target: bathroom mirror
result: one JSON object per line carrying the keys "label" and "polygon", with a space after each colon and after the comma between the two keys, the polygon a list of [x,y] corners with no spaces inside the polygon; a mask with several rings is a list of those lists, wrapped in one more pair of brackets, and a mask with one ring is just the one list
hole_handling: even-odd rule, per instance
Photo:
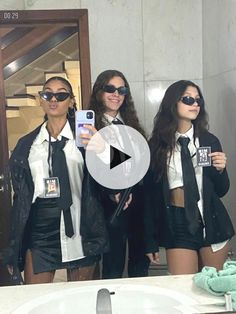
{"label": "bathroom mirror", "polygon": [[[68,78],[74,89],[78,107],[86,108],[90,94],[91,86],[88,20],[88,13],[86,9],[76,10],[46,10],[0,11],[0,41],[1,45],[0,58],[0,144],[1,148],[0,161],[0,264],[1,265],[3,250],[6,246],[9,228],[9,217],[11,202],[11,192],[7,166],[10,153],[19,138],[33,129],[42,122],[43,114],[38,102],[38,93],[46,79],[53,75],[64,76]],[[0,281],[0,285],[9,285],[9,278],[5,269],[0,265]]]}

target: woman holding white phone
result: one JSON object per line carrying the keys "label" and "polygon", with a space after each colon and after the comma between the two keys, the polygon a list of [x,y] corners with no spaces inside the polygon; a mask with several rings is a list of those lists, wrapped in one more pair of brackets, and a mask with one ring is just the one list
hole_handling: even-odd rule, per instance
{"label": "woman holding white phone", "polygon": [[[10,165],[14,194],[12,210],[12,225],[9,246],[5,255],[5,262],[10,273],[14,274],[18,268],[24,271],[24,279],[27,284],[52,282],[56,269],[67,268],[68,280],[88,280],[93,278],[95,266],[100,254],[104,253],[108,248],[108,238],[102,208],[97,193],[99,186],[89,174],[85,166],[83,154],[83,148],[78,149],[75,142],[75,128],[74,124],[76,105],[71,85],[67,80],[61,77],[53,77],[48,79],[39,95],[41,99],[41,105],[45,113],[45,121],[33,131],[21,138],[18,142],[11,156]],[[94,128],[92,132],[97,132]]]}
{"label": "woman holding white phone", "polygon": [[[130,197],[126,203],[123,211],[117,218],[116,223],[112,225],[109,223],[119,201],[119,193],[116,197],[115,202],[108,195],[102,194],[102,203],[104,208],[109,235],[110,251],[103,254],[102,267],[102,278],[107,279],[122,277],[125,265],[126,255],[126,246],[128,241],[128,277],[144,276],[148,275],[149,262],[144,252],[143,225],[143,203],[142,184],[140,183],[132,187],[132,202]],[[99,74],[94,84],[90,99],[89,108],[95,112],[95,126],[98,131],[106,126],[113,124],[123,124],[133,128],[145,136],[145,133],[139,121],[135,108],[130,89],[129,83],[122,72],[115,70],[106,70]]]}

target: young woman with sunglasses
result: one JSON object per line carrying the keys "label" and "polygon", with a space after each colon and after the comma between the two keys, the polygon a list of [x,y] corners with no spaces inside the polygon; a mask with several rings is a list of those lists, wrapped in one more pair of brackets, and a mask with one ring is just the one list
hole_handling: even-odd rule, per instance
{"label": "young woman with sunglasses", "polygon": [[[27,284],[52,282],[57,269],[67,268],[67,280],[86,280],[93,279],[95,266],[100,254],[108,248],[108,240],[105,222],[101,205],[97,197],[99,187],[89,174],[85,166],[83,149],[78,149],[75,143],[74,116],[76,105],[71,85],[67,80],[61,77],[52,77],[44,83],[43,91],[39,92],[42,107],[45,113],[45,122],[30,133],[21,138],[18,142],[11,156],[10,165],[14,193],[12,213],[12,229],[9,248],[6,253],[5,262],[11,275],[17,274],[17,269],[24,270],[24,279]],[[54,150],[55,145],[64,142],[63,152]],[[62,156],[56,169],[54,164],[58,155]],[[63,186],[63,177],[69,176],[67,184]],[[65,192],[69,185],[69,190]]]}
{"label": "young woman with sunglasses", "polygon": [[[229,188],[229,180],[226,168],[226,156],[217,137],[208,131],[207,114],[205,110],[205,104],[201,90],[195,83],[185,80],[180,80],[168,87],[154,120],[154,128],[149,142],[151,153],[151,167],[144,180],[145,184],[145,238],[147,255],[152,263],[159,263],[159,247],[165,247],[168,269],[172,275],[195,273],[201,270],[202,266],[213,266],[218,270],[222,268],[230,248],[229,241],[234,234],[234,230],[226,209],[220,199],[226,194]],[[188,187],[184,186],[184,166],[181,162],[181,147],[179,143],[179,137],[187,139],[190,154],[189,158],[192,166],[199,197],[195,199],[196,207],[195,216],[190,216],[190,211],[194,208],[187,208],[186,201],[190,196],[184,194]],[[211,152],[208,157],[212,164],[204,167],[197,165],[197,151],[198,147],[211,147]],[[195,228],[191,229],[192,224]]]}
{"label": "young woman with sunglasses", "polygon": [[[109,234],[110,252],[103,254],[102,265],[102,278],[107,279],[122,277],[125,265],[126,251],[126,245],[128,240],[128,274],[130,277],[143,276],[147,276],[148,272],[149,261],[144,252],[143,223],[143,191],[141,183],[132,188],[132,200],[127,209],[118,216],[115,224],[110,225],[109,221],[116,208],[117,204],[106,195],[103,195],[103,205],[105,212]],[[130,90],[129,83],[122,72],[115,70],[107,70],[99,74],[94,84],[90,100],[90,109],[95,110],[96,128],[99,130],[104,127],[111,124],[123,124],[132,127],[144,135],[144,131],[139,122]]]}

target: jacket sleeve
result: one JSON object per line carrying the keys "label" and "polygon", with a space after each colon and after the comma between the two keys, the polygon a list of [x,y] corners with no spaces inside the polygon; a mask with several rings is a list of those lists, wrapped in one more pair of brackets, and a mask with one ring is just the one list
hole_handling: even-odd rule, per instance
{"label": "jacket sleeve", "polygon": [[[22,249],[22,238],[25,225],[28,218],[29,211],[31,206],[31,195],[33,195],[33,183],[31,177],[30,170],[22,167],[23,163],[16,158],[15,154],[20,144],[18,144],[13,152],[9,162],[11,177],[11,183],[13,191],[13,198],[11,211],[9,237],[8,247],[5,251],[4,257],[3,261],[5,265],[18,266],[22,267],[22,255],[21,257]],[[21,164],[21,166],[18,165]]]}
{"label": "jacket sleeve", "polygon": [[101,202],[101,192],[98,184],[90,175],[87,170],[83,180],[82,192],[81,217],[80,232],[81,232],[83,248],[85,256],[97,255],[108,251],[109,247],[109,242],[106,224],[104,215],[104,211]]}
{"label": "jacket sleeve", "polygon": [[[14,209],[14,205],[11,210],[11,225],[9,237],[8,242],[8,247],[4,250],[3,257],[3,263],[5,266],[7,265],[11,266],[16,267],[18,263],[18,259],[19,241],[19,237],[17,237],[17,231],[19,223],[17,216],[18,216],[18,212],[15,210]],[[17,223],[14,222],[18,221],[17,222]]]}
{"label": "jacket sleeve", "polygon": [[[209,166],[211,167],[205,167],[204,170],[204,174],[210,179],[214,186],[214,189],[216,193],[220,198],[224,196],[228,191],[230,186],[230,183],[228,175],[226,168],[221,172],[220,172],[213,166]],[[222,152],[222,148],[220,142],[217,137],[214,136],[213,140],[211,143],[211,152]]]}
{"label": "jacket sleeve", "polygon": [[3,259],[3,264],[5,265],[9,265],[15,267],[17,266],[18,262],[19,240],[19,235],[20,217],[20,213],[17,209],[19,201],[20,194],[17,187],[15,180],[15,177],[18,175],[16,174],[12,177],[11,181],[14,193],[13,196],[13,206],[12,204],[10,219],[11,223],[9,232],[8,247],[4,250]]}
{"label": "jacket sleeve", "polygon": [[158,218],[157,220],[158,207],[156,194],[158,187],[158,185],[154,182],[153,177],[153,176],[150,169],[144,178],[143,183],[144,181],[144,234],[145,252],[148,253],[152,253],[157,252],[159,251],[158,238],[157,233],[158,235]]}

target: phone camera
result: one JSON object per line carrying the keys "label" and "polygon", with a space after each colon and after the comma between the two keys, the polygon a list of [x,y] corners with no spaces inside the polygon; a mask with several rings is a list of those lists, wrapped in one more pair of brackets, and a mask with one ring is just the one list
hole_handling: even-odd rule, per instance
{"label": "phone camera", "polygon": [[93,117],[93,112],[87,112],[86,116],[88,120],[89,119],[92,119]]}

